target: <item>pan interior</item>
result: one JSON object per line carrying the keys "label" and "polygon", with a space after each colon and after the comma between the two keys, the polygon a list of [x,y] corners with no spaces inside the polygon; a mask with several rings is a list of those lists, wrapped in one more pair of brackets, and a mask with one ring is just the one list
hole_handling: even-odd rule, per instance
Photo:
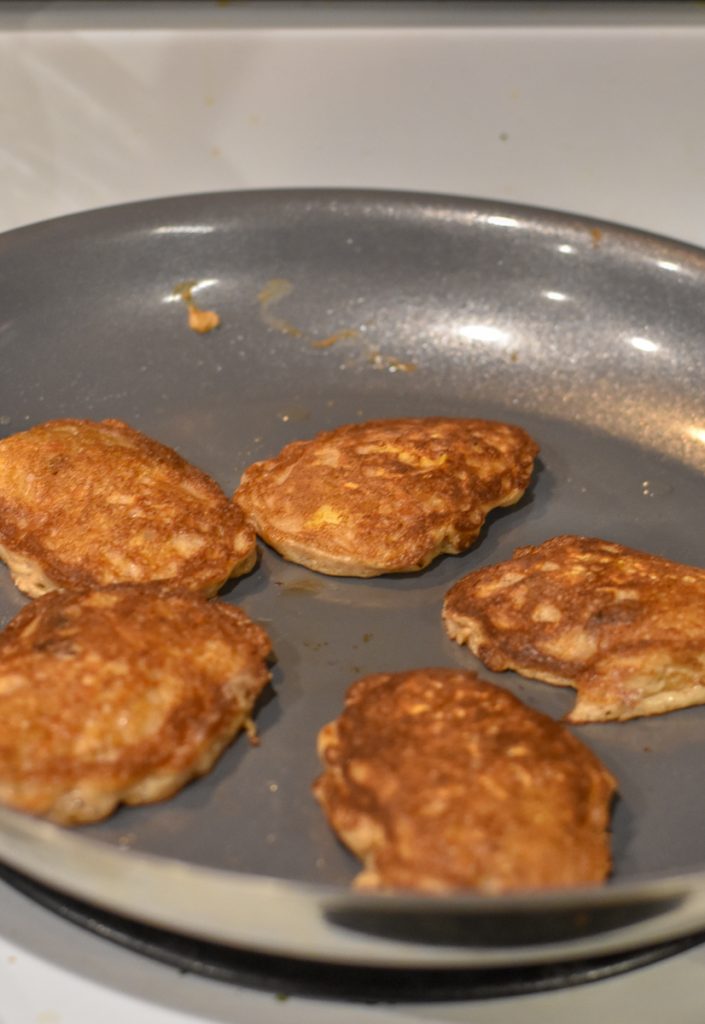
{"label": "pan interior", "polygon": [[[572,693],[509,675],[494,676],[442,634],[439,609],[448,586],[471,569],[508,557],[515,547],[567,532],[597,536],[702,566],[702,509],[705,503],[705,417],[702,406],[705,257],[694,249],[625,229],[550,212],[469,200],[390,193],[306,191],[191,196],[93,212],[12,232],[0,238],[3,436],[53,417],[120,418],[178,450],[231,492],[248,463],[275,454],[284,443],[342,423],[386,416],[443,415],[496,418],[520,424],[542,445],[534,484],[518,507],[491,515],[478,543],[463,556],[440,559],[422,574],[366,580],[328,578],[288,563],[264,547],[258,569],[223,593],[268,628],[278,657],[272,685],[256,714],[261,746],[239,739],[209,774],[166,803],[121,811],[84,833],[107,843],[231,871],[347,886],[357,866],[330,833],[309,790],[318,770],[315,748],[317,729],[339,713],[346,688],[359,674],[427,665],[466,666],[512,690],[529,704],[559,718],[572,705]],[[705,707],[654,718],[575,729],[616,775],[621,790],[614,817],[615,879],[630,881],[705,867],[705,830],[698,829]],[[222,318],[217,330],[200,335],[188,327],[184,294]],[[5,623],[24,603],[4,569],[0,571],[0,613]]]}

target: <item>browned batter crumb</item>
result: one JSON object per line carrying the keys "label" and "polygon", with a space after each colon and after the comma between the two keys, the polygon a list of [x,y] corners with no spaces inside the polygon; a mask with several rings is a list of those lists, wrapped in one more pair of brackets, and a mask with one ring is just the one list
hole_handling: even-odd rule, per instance
{"label": "browned batter crumb", "polygon": [[218,313],[213,310],[207,310],[198,306],[193,298],[192,293],[197,281],[186,281],[174,286],[173,294],[179,296],[185,304],[188,314],[188,327],[196,333],[208,333],[221,325],[221,319]]}
{"label": "browned batter crumb", "polygon": [[187,302],[188,314],[188,322],[190,329],[198,333],[207,333],[220,326],[221,322],[219,314],[213,310],[206,310],[199,307],[193,301]]}

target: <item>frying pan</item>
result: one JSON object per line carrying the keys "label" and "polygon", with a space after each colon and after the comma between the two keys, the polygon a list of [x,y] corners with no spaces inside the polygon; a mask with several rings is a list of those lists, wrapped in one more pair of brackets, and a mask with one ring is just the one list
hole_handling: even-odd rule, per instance
{"label": "frying pan", "polygon": [[[683,936],[705,927],[705,828],[702,824],[704,707],[653,718],[574,728],[620,781],[613,819],[614,876],[601,888],[493,897],[358,893],[349,887],[358,865],[331,833],[309,791],[318,770],[314,739],[320,727],[339,713],[348,685],[361,674],[435,664],[471,668],[557,719],[571,707],[572,693],[506,673],[494,676],[445,636],[439,617],[449,585],[470,570],[509,557],[515,548],[567,532],[601,537],[702,566],[702,510],[705,497],[705,253],[674,241],[573,215],[468,198],[357,190],[291,190],[182,196],[104,209],[33,225],[0,236],[0,428],[4,436],[54,417],[119,418],[173,447],[232,492],[249,462],[275,454],[286,442],[344,423],[386,416],[450,415],[499,419],[523,425],[542,447],[534,481],[518,506],[492,513],[477,543],[461,556],[440,558],[422,573],[365,580],[326,577],[286,562],[263,545],[257,570],[223,590],[222,599],[240,604],[270,631],[277,657],[271,686],[256,713],[261,746],[237,740],[210,773],[166,803],[120,810],[106,822],[72,831],[1,809],[0,858],[13,868],[91,904],[178,933],[255,950],[331,963],[388,966],[496,966],[611,954]],[[0,572],[0,615],[6,623],[25,602],[3,568]],[[189,328],[186,299],[218,313],[221,325],[206,334]]]}

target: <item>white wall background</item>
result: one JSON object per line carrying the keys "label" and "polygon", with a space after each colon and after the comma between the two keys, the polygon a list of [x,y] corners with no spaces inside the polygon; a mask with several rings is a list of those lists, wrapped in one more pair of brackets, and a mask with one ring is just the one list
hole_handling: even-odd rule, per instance
{"label": "white wall background", "polygon": [[193,4],[0,4],[0,230],[76,210],[175,193],[288,186],[365,186],[433,191],[495,198],[569,210],[618,221],[705,245],[705,6],[675,3],[658,5],[414,4],[268,4],[210,1]]}

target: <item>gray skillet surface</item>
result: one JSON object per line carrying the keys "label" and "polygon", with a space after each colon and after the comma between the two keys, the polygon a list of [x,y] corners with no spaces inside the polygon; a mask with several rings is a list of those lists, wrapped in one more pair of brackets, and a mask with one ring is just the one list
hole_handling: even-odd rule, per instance
{"label": "gray skillet surface", "polygon": [[[232,492],[249,462],[275,454],[284,443],[342,423],[384,416],[446,415],[497,418],[522,425],[540,442],[542,452],[532,487],[518,507],[491,515],[479,542],[463,556],[442,558],[423,573],[367,580],[328,578],[286,562],[264,547],[258,569],[223,592],[269,629],[277,656],[272,685],[256,716],[261,746],[239,739],[208,775],[165,804],[121,810],[108,821],[71,834],[100,844],[225,872],[240,880],[253,875],[303,884],[299,890],[347,893],[357,863],[334,839],[309,791],[318,769],[314,743],[319,727],[339,713],[347,686],[361,673],[445,664],[474,669],[556,718],[571,706],[573,693],[506,674],[494,676],[443,634],[439,610],[448,587],[469,570],[508,557],[515,547],[566,532],[600,536],[692,564],[705,565],[701,544],[705,457],[705,253],[674,242],[565,214],[468,199],[399,193],[315,190],[186,196],[95,211],[19,229],[0,237],[1,435],[56,417],[118,417],[175,448]],[[574,730],[618,776],[620,791],[614,819],[614,893],[686,876],[699,892],[705,872],[705,830],[700,826],[705,707],[664,716]],[[203,336],[188,329],[185,305],[173,290],[188,280],[197,304],[218,311],[222,326]],[[0,612],[4,623],[25,603],[1,569]],[[13,858],[6,834],[0,855]]]}

